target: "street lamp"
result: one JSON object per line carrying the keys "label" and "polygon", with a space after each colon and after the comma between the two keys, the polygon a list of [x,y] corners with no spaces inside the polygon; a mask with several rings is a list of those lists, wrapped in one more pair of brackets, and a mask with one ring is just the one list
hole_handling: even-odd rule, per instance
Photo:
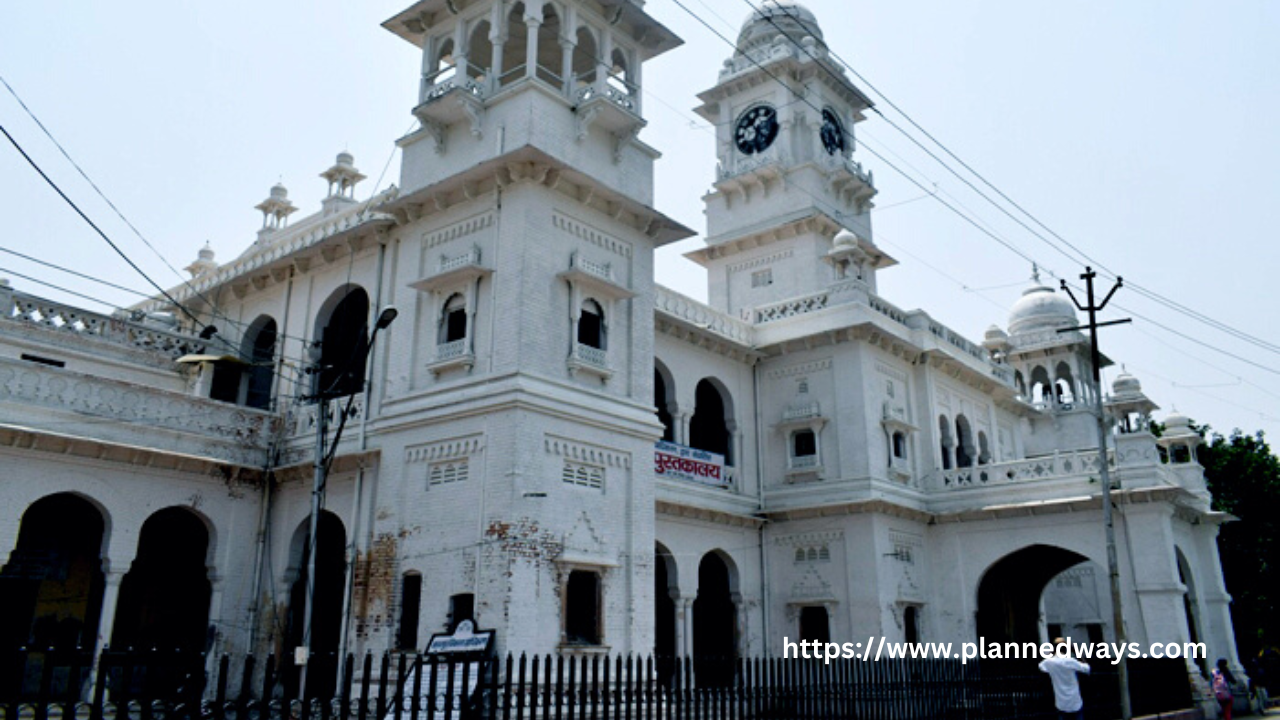
{"label": "street lamp", "polygon": [[[353,405],[356,393],[363,392],[363,385],[357,392],[345,391],[349,398],[341,417],[330,452],[326,453],[325,440],[327,432],[329,400],[343,396],[332,388],[322,387],[318,379],[315,393],[311,398],[317,403],[317,412],[315,449],[311,512],[309,524],[308,556],[302,642],[295,650],[294,663],[300,666],[299,691],[306,697],[307,667],[310,651],[315,585],[316,559],[319,513],[322,509],[324,492],[329,468],[340,441],[342,432]],[[380,312],[365,347],[365,358],[371,353],[378,332],[390,326],[399,314],[395,306],[387,306]],[[321,364],[321,341],[315,341],[311,349],[312,366],[309,371],[319,378],[325,368]],[[361,358],[354,357],[348,358],[348,366]]]}

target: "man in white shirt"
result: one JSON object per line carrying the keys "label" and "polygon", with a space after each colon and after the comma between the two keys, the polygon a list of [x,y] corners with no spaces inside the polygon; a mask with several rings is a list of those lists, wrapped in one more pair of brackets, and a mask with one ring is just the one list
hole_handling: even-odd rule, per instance
{"label": "man in white shirt", "polygon": [[1083,702],[1080,694],[1077,673],[1089,673],[1091,667],[1070,657],[1067,652],[1069,645],[1063,638],[1055,638],[1053,643],[1057,650],[1057,655],[1042,661],[1039,665],[1040,670],[1050,675],[1055,698],[1055,705],[1059,713],[1060,720],[1084,720]]}

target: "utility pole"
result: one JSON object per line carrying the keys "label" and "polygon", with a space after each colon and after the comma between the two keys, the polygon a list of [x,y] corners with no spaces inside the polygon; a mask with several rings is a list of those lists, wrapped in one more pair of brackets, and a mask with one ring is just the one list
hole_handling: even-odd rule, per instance
{"label": "utility pole", "polygon": [[[1115,637],[1117,645],[1125,642],[1126,634],[1124,625],[1111,495],[1111,484],[1107,452],[1107,425],[1104,413],[1100,373],[1101,354],[1099,348],[1097,331],[1099,327],[1131,322],[1131,318],[1098,323],[1096,314],[1103,309],[1117,290],[1122,286],[1122,278],[1117,277],[1115,284],[1100,303],[1095,306],[1094,279],[1097,274],[1089,266],[1081,277],[1086,283],[1088,305],[1081,305],[1069,288],[1065,280],[1061,280],[1061,287],[1080,310],[1088,313],[1088,325],[1059,329],[1059,333],[1089,329],[1091,345],[1092,385],[1095,398],[1102,492],[1102,506]],[[1118,670],[1122,720],[1133,720],[1129,691],[1127,660],[1122,652],[1119,661]]]}

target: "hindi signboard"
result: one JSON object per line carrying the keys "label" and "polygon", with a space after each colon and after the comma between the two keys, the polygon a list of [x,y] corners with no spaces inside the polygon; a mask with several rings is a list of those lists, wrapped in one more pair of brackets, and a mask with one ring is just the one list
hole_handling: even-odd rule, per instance
{"label": "hindi signboard", "polygon": [[655,446],[655,472],[660,477],[687,481],[719,487],[729,486],[729,480],[725,471],[725,459],[723,455],[660,440]]}
{"label": "hindi signboard", "polygon": [[[417,660],[400,683],[398,695],[402,712],[411,712],[414,688],[420,688],[420,703],[422,708],[433,707],[427,714],[438,720],[457,720],[464,715],[471,714],[478,685],[492,654],[494,634],[493,630],[476,630],[471,620],[462,620],[452,634],[433,634],[424,653]],[[394,704],[383,720],[395,720]]]}

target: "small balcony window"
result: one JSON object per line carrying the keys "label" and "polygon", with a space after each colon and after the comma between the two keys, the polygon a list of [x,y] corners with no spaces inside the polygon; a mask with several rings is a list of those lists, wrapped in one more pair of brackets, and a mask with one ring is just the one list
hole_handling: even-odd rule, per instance
{"label": "small balcony window", "polygon": [[604,312],[599,303],[591,299],[584,301],[578,323],[577,343],[601,350],[606,349],[606,330]]}

